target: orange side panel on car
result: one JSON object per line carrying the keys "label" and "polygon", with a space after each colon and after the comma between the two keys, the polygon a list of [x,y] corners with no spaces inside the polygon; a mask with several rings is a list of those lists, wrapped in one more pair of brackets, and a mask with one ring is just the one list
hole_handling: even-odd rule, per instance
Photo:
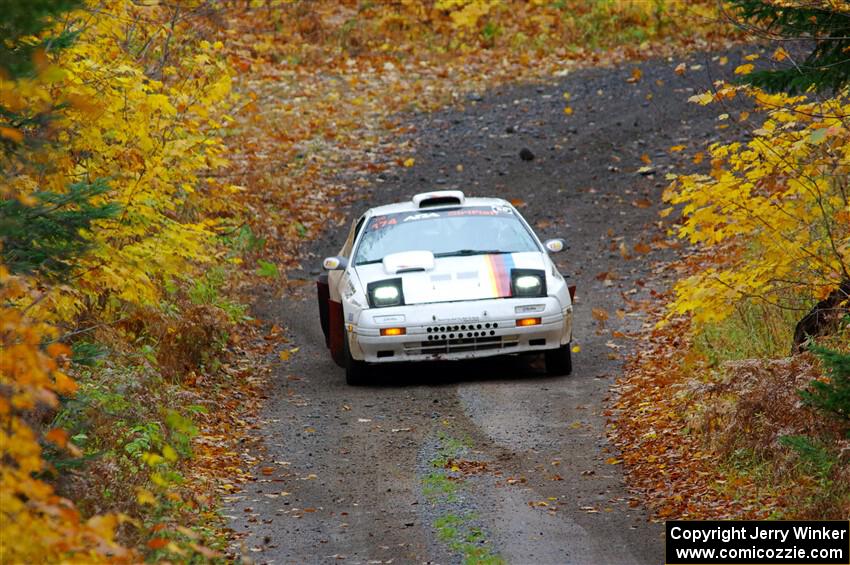
{"label": "orange side panel on car", "polygon": [[330,335],[329,339],[331,354],[334,361],[340,366],[344,366],[345,361],[343,340],[344,342],[344,330],[343,309],[341,303],[330,300],[328,301],[329,309],[329,330]]}

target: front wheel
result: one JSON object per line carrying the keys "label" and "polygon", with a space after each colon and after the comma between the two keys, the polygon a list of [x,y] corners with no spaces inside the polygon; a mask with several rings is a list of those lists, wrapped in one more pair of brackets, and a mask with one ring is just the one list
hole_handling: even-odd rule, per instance
{"label": "front wheel", "polygon": [[351,355],[349,347],[349,342],[347,332],[343,331],[343,344],[345,368],[346,383],[351,386],[359,386],[365,384],[368,374],[368,365],[363,361],[355,360]]}
{"label": "front wheel", "polygon": [[545,351],[545,365],[547,373],[558,376],[568,375],[572,372],[571,351],[571,347],[569,343],[558,348]]}

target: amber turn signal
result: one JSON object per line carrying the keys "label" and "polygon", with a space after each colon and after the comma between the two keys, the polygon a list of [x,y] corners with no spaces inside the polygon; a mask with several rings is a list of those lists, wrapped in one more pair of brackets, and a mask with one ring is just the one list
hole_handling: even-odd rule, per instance
{"label": "amber turn signal", "polygon": [[538,325],[542,324],[542,320],[539,316],[534,318],[524,318],[516,320],[516,327],[522,327]]}
{"label": "amber turn signal", "polygon": [[379,333],[383,336],[397,336],[406,334],[406,328],[382,328]]}

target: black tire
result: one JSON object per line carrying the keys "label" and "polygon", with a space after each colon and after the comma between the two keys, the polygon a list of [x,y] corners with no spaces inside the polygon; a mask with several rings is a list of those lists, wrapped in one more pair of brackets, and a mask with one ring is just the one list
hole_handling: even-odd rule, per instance
{"label": "black tire", "polygon": [[544,352],[546,370],[549,375],[562,376],[568,375],[572,372],[571,351],[571,345],[569,343],[556,349],[548,350]]}
{"label": "black tire", "polygon": [[343,345],[345,364],[345,371],[346,383],[351,386],[359,386],[365,384],[368,377],[368,367],[367,363],[353,359],[349,349],[347,332],[343,329]]}

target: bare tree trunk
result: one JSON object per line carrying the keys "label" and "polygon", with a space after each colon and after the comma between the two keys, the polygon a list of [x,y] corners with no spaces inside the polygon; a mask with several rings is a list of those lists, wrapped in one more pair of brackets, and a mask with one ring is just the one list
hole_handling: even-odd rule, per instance
{"label": "bare tree trunk", "polygon": [[806,342],[812,337],[827,335],[836,329],[843,314],[850,314],[850,280],[844,280],[839,287],[833,290],[828,297],[816,304],[798,323],[795,328],[793,344],[791,354],[796,354],[805,350]]}

